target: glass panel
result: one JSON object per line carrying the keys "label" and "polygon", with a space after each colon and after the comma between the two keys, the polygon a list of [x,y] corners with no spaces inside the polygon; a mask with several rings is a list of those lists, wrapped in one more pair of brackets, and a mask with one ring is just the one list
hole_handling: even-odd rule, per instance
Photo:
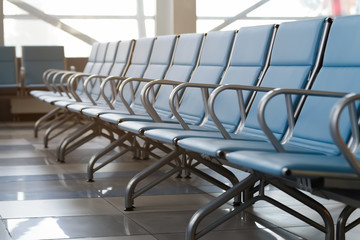
{"label": "glass panel", "polygon": [[145,0],[143,4],[144,4],[144,12],[145,16],[155,16],[156,14],[156,1],[154,0]]}
{"label": "glass panel", "polygon": [[80,19],[64,19],[63,22],[70,25],[76,29],[93,38],[100,42],[120,40],[135,38],[138,38],[137,21],[133,19],[88,19],[84,20]]}
{"label": "glass panel", "polygon": [[[130,39],[137,39],[139,36],[137,12],[137,0],[33,0],[23,0],[24,2],[41,11],[49,15],[49,19],[56,18],[61,22],[68,25],[83,34],[97,41],[102,42],[114,41]],[[88,56],[91,45],[87,43],[36,17],[16,6],[4,0],[4,12],[5,16],[4,25],[5,44],[17,46],[28,45],[65,45],[65,57],[75,57]],[[146,19],[146,32],[147,36],[155,36],[155,22],[154,18],[156,11],[156,0],[143,0]]]}
{"label": "glass panel", "polygon": [[222,1],[216,0],[197,0],[196,3],[196,12],[197,16],[205,16],[220,17],[218,16],[225,17],[232,17],[238,14],[254,4],[259,1],[249,0],[220,0]]}
{"label": "glass panel", "polygon": [[[323,16],[329,16],[334,15],[337,10],[342,15],[359,13],[359,5],[358,1],[340,0],[341,2],[340,10],[332,5],[332,0],[272,0],[266,2],[262,5],[247,14],[246,16],[223,28],[223,30],[236,29],[242,26],[257,25],[279,23],[286,21]],[[244,1],[230,0],[197,0],[197,32],[207,32],[218,26],[227,19],[235,16],[253,6],[261,1],[242,0]]]}
{"label": "glass panel", "polygon": [[270,17],[314,17],[324,15],[331,15],[331,10],[330,6],[329,1],[325,0],[310,1],[306,0],[294,0],[290,1],[286,0],[271,0],[248,15],[249,17],[253,16]]}
{"label": "glass panel", "polygon": [[155,37],[155,20],[152,20],[148,19],[150,20],[145,20],[145,24],[146,34],[147,37]]}
{"label": "glass panel", "polygon": [[225,21],[221,20],[197,20],[196,25],[196,31],[199,33],[205,33],[209,31],[219,25],[223,23]]}
{"label": "glass panel", "polygon": [[86,44],[82,41],[64,32],[57,28],[55,28],[48,24],[40,20],[23,20],[5,19],[4,23],[5,27],[5,44],[12,46],[17,46],[17,56],[21,57],[21,51],[20,47],[24,45],[63,45],[65,50],[65,57],[72,57],[89,56],[90,49],[90,45]]}
{"label": "glass panel", "polygon": [[35,6],[44,12],[48,14],[59,15],[136,15],[137,10],[136,9],[137,5],[135,0],[77,0],[23,0],[33,6]]}

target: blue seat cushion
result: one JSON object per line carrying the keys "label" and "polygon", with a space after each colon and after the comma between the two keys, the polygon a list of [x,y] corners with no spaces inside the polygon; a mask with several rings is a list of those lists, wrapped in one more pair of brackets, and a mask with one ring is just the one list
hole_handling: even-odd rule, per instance
{"label": "blue seat cushion", "polygon": [[319,172],[345,174],[355,174],[347,161],[342,156],[330,156],[314,154],[306,154],[284,153],[253,151],[235,151],[237,152],[232,152],[226,155],[226,158],[230,163],[250,169],[275,176],[283,177],[291,171],[308,171],[310,176],[312,171],[312,173],[319,174]]}
{"label": "blue seat cushion", "polygon": [[[131,132],[137,134],[141,133],[147,130],[156,128],[157,129],[183,129],[183,128],[177,121],[171,122],[173,120],[169,119],[169,122],[159,122],[139,121],[127,121],[121,122],[118,126],[120,129]],[[195,125],[188,126],[192,129],[201,129],[202,127]]]}

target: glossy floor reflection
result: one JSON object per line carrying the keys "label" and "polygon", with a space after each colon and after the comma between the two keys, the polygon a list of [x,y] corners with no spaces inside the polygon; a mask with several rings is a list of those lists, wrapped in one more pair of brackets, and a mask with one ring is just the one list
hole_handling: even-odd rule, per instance
{"label": "glossy floor reflection", "polygon": [[[33,138],[33,122],[0,123],[0,217],[0,240],[17,239],[31,240],[48,239],[118,240],[184,239],[186,226],[193,213],[220,193],[219,189],[211,184],[195,176],[189,179],[170,178],[136,199],[134,211],[124,213],[124,193],[127,182],[139,171],[155,160],[133,160],[130,154],[110,164],[95,175],[95,183],[86,182],[86,165],[89,158],[106,144],[106,140],[99,138],[94,140],[68,155],[64,164],[56,162],[56,148],[61,138],[53,139],[46,150],[42,144],[43,131],[39,133],[39,138]],[[324,234],[282,211],[264,202],[259,202],[245,213],[239,214],[203,237],[202,239],[259,239],[263,240],[282,239],[324,239]],[[267,192],[281,202],[302,212],[308,217],[316,219],[318,217],[313,212],[276,189],[269,188]],[[330,211],[335,220],[344,206],[337,202],[319,199]],[[227,212],[233,206],[225,205],[206,219],[205,224]],[[347,239],[358,239],[360,228],[356,228],[347,234]],[[247,174],[238,172],[240,178]],[[163,173],[159,172],[152,177],[157,177]]]}

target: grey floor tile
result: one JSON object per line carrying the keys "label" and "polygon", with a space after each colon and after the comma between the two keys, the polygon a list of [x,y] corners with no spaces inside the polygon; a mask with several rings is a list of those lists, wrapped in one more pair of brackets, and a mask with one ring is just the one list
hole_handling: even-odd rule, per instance
{"label": "grey floor tile", "polygon": [[[194,175],[189,178],[178,179],[173,176],[135,199],[135,210],[131,212],[123,212],[125,187],[132,176],[157,160],[136,160],[132,158],[132,153],[128,153],[95,173],[95,182],[87,183],[86,167],[91,156],[110,142],[103,138],[96,138],[67,155],[64,164],[57,162],[56,155],[57,147],[65,134],[51,140],[48,148],[44,148],[43,143],[44,130],[40,131],[38,139],[33,136],[33,122],[20,122],[18,123],[0,123],[0,212],[4,219],[3,230],[0,224],[0,239],[9,240],[8,228],[14,239],[71,239],[94,240],[117,240],[184,239],[186,226],[196,210],[220,194],[222,190],[210,183]],[[273,206],[264,202],[258,202],[244,214],[239,214],[207,234],[201,239],[287,239],[323,239],[324,235],[319,231]],[[272,186],[267,186],[266,193],[282,203],[298,210],[318,222],[319,217],[301,204]],[[334,219],[338,217],[344,205],[337,202],[316,197],[308,194],[328,208]],[[200,228],[228,212],[233,207],[226,203],[223,207],[202,221]],[[230,185],[229,180],[200,165],[201,170]],[[360,233],[360,227],[356,227],[347,234],[347,239],[357,239]],[[231,169],[240,180],[247,176],[247,172]],[[148,182],[164,173],[158,172],[143,182]],[[351,219],[360,216],[359,210]]]}
{"label": "grey floor tile", "polygon": [[10,219],[4,220],[5,223],[12,237],[19,240],[24,239],[28,240],[32,239],[36,240],[45,239],[80,238],[87,237],[101,237],[116,236],[139,235],[144,235],[148,233],[145,230],[134,222],[125,216],[119,215],[98,215],[96,216],[61,217],[37,218],[30,218]]}

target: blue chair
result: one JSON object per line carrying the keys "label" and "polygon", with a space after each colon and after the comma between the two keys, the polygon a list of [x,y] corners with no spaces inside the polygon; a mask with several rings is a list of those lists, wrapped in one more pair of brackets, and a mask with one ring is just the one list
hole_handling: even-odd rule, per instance
{"label": "blue chair", "polygon": [[[90,74],[82,73],[81,76],[82,78],[86,77],[83,88],[85,95],[81,98],[83,98],[82,102],[68,101],[66,107],[70,106],[74,106],[80,108],[90,105],[96,104],[95,100],[100,104],[107,104],[103,101],[100,101],[100,87],[103,83],[103,79],[104,79],[110,74],[115,74],[120,73],[121,75],[127,65],[133,41],[131,39],[130,41],[118,42],[111,42],[107,44],[107,48],[104,63],[102,64],[98,74]],[[74,126],[79,122],[77,114],[73,114],[66,110],[65,112],[67,116],[60,121],[48,128],[45,134],[44,139],[44,146],[46,147],[50,139],[49,135],[56,129],[63,125],[65,123],[71,120],[75,121]],[[115,95],[115,86],[111,85],[106,93],[111,97],[111,95]],[[52,98],[52,102],[56,100],[56,98]],[[62,104],[67,102],[65,101],[61,101]],[[48,97],[47,100],[51,100]],[[63,131],[60,131],[60,135]],[[58,136],[59,134],[55,135]]]}
{"label": "blue chair", "polygon": [[21,83],[24,91],[28,91],[34,89],[45,89],[46,87],[42,77],[44,72],[49,69],[65,69],[65,65],[64,48],[63,46],[22,46],[22,56],[21,79]]}
{"label": "blue chair", "polygon": [[[229,58],[235,36],[235,31],[226,31],[222,32],[213,32],[207,33],[202,50],[199,62],[188,83],[183,83],[180,85],[195,84],[202,84],[205,89],[211,89],[210,90],[219,84],[228,65]],[[206,114],[206,110],[203,103],[203,95],[199,89],[189,87],[182,94],[182,96],[177,98],[181,103],[179,109],[180,114],[185,122],[192,126],[196,126],[202,122]],[[166,118],[161,119],[162,123],[146,120],[148,121],[127,121],[132,119],[121,119],[126,121],[122,122],[118,125],[120,129],[137,134],[146,128],[150,128],[154,126],[161,128],[167,128],[171,127],[180,128],[182,127],[172,119],[172,114]],[[179,83],[175,83],[175,85],[179,85]]]}
{"label": "blue chair", "polygon": [[[52,91],[34,90],[30,91],[30,95],[31,95],[40,100],[50,103],[54,100],[55,101],[61,99],[72,99],[71,95],[67,91],[65,88],[65,95],[52,89]],[[63,110],[59,108],[54,109],[37,120],[34,126],[34,136],[37,137],[38,135],[38,131],[45,128],[49,127],[52,123],[51,119],[56,121],[59,113]],[[57,79],[57,74],[62,80],[68,78],[74,74],[73,72],[58,70],[60,69],[53,69],[43,74],[43,79],[49,86],[53,81]],[[99,43],[95,42],[92,46],[88,61],[85,66],[83,71],[87,73],[90,72],[95,61]]]}
{"label": "blue chair", "polygon": [[[219,75],[220,79],[218,83],[225,84],[238,82],[242,82],[245,84],[254,85],[258,84],[258,80],[262,81],[262,70],[266,69],[266,61],[274,27],[269,25],[253,28],[246,28],[241,30],[237,35],[232,48],[232,54],[224,72]],[[201,93],[195,88],[189,88],[184,94],[179,110],[184,118],[188,118],[192,124],[198,124],[203,121],[205,113],[205,109],[201,107],[203,103]],[[163,157],[156,163],[156,167],[151,166],[135,176],[128,185],[127,190],[127,196],[125,205],[128,210],[132,209],[133,199],[135,187],[139,182],[158,169],[172,161],[176,161],[177,156],[182,155],[179,151],[169,149],[170,153]],[[220,45],[212,38],[203,49],[203,53],[207,51],[211,53],[202,55],[204,62],[202,68],[196,70],[189,86],[200,86],[207,90],[216,86],[213,81],[208,84],[200,81],[210,80],[207,75],[203,75],[211,66],[205,65],[211,61],[211,54],[217,54],[212,52],[214,43]],[[125,121],[119,124],[120,129],[126,130],[134,134],[138,134],[145,130],[145,135],[149,128],[155,128],[164,130],[163,139],[168,138],[166,129],[172,131],[167,128],[183,128],[178,124],[167,124],[155,122],[147,122]],[[232,111],[234,117],[228,125],[235,129],[239,121],[239,113]],[[225,36],[213,34],[208,35],[205,40],[205,45],[208,39],[213,37],[218,41]],[[166,175],[168,177],[178,172],[181,168],[176,164],[175,168],[169,171]],[[194,170],[198,174],[207,179],[212,179],[202,172]],[[226,174],[229,178],[233,178],[232,174],[225,171],[221,170],[221,174]],[[202,128],[203,129],[209,129],[211,124]],[[227,189],[227,186],[220,184],[220,187]],[[251,94],[245,95],[245,98],[249,98]],[[198,120],[194,122],[196,116]],[[212,180],[216,185],[216,180]],[[192,127],[196,125],[188,125]],[[226,45],[222,47],[226,48]]]}
{"label": "blue chair", "polygon": [[[314,226],[326,234],[326,239],[332,239],[334,235],[334,228],[332,219],[325,207],[298,191],[297,188],[316,193],[323,196],[341,200],[340,194],[336,197],[336,188],[340,192],[346,193],[351,184],[346,179],[349,174],[354,173],[354,169],[349,166],[344,158],[339,156],[340,152],[346,156],[350,151],[343,151],[347,149],[356,150],[358,143],[357,137],[350,141],[352,129],[358,135],[357,125],[358,121],[357,111],[358,105],[353,104],[350,109],[353,117],[352,124],[348,124],[350,116],[345,115],[330,119],[336,119],[337,130],[332,130],[333,135],[329,130],[329,115],[338,98],[343,96],[350,92],[358,92],[360,84],[356,77],[360,72],[360,62],[357,57],[360,51],[356,38],[360,33],[359,27],[360,21],[360,16],[336,17],[330,29],[326,45],[322,66],[310,91],[289,89],[277,89],[264,96],[259,105],[259,119],[260,125],[270,142],[262,144],[251,143],[243,145],[244,141],[239,141],[237,150],[231,145],[231,151],[225,155],[226,161],[234,166],[254,172],[248,178],[217,199],[217,206],[234,196],[236,192],[241,191],[248,186],[259,180],[263,188],[265,182],[273,185],[292,196],[319,213],[324,222],[324,226],[319,227],[317,223],[303,216],[299,218]],[[289,127],[291,131],[290,138],[285,142],[281,143],[272,131],[272,114],[267,113],[269,106],[273,114],[277,114],[271,107],[272,102],[281,95],[287,96],[286,104],[287,106]],[[188,239],[192,238],[200,221],[206,216],[208,211],[216,208],[213,202],[199,210],[193,217],[188,227]],[[296,121],[291,115],[293,106],[290,100],[293,96],[306,96],[305,102]],[[250,198],[245,201],[244,206],[237,209],[239,211],[259,200],[265,200],[293,214],[293,210],[285,207],[263,194],[262,196]],[[348,217],[349,213],[347,208],[343,216]],[[345,147],[347,141],[350,148]],[[352,202],[347,199],[346,204]],[[182,145],[188,150],[188,146]],[[340,108],[336,107],[335,112]],[[343,200],[347,198],[343,196]]]}
{"label": "blue chair", "polygon": [[[113,141],[114,139],[112,131],[105,126],[102,125],[90,118],[90,122],[87,123],[82,127],[73,133],[62,140],[57,150],[58,161],[64,162],[65,155],[74,150],[78,147],[92,139],[100,134],[105,137]],[[110,76],[103,81],[112,80],[123,80],[127,78],[133,74],[134,77],[142,77],[149,63],[150,58],[152,53],[153,46],[155,42],[155,38],[144,38],[136,41],[134,49],[131,57],[131,61],[128,67],[124,76]],[[74,113],[78,116],[82,116],[81,111],[85,109],[93,107],[93,104],[87,105],[80,105],[66,104],[60,103],[70,112]],[[101,129],[108,130],[105,134]],[[58,105],[58,102],[55,102],[55,105]],[[104,111],[104,108],[99,108],[103,111]],[[107,107],[104,106],[106,110]]]}
{"label": "blue chair", "polygon": [[0,49],[0,94],[3,95],[15,95],[19,93],[20,87],[19,83],[18,82],[18,74],[17,61],[16,56],[15,47],[11,46],[1,46]]}
{"label": "blue chair", "polygon": [[[192,74],[190,82],[194,83],[207,85],[212,84],[219,84],[224,72],[227,67],[235,35],[235,31],[225,31],[223,32],[214,32],[208,33],[204,40],[198,65]],[[184,118],[194,123],[201,121],[205,113],[203,106],[201,93],[195,89],[190,89],[186,91],[181,99],[180,111],[187,116]],[[120,121],[118,120],[125,121],[118,125],[120,131],[129,133],[123,135],[119,141],[123,142],[128,140],[128,138],[133,138],[133,133],[137,134],[139,130],[137,124],[154,124],[148,116],[146,122],[138,121],[127,121],[130,120],[134,120],[135,116],[130,115],[120,117],[112,115],[108,117],[109,121],[116,124]],[[121,126],[122,123],[134,123],[127,126],[131,126],[131,130]],[[187,111],[192,109],[187,108],[184,106],[189,105],[198,109],[190,112]],[[126,148],[126,151],[133,150],[135,149],[131,146]],[[91,160],[89,165],[91,169],[95,161]],[[92,171],[90,168],[87,173],[92,176]],[[160,126],[165,126],[168,124],[162,122]],[[105,116],[100,115],[101,119],[105,120]],[[170,122],[174,122],[172,119],[168,118]],[[141,153],[134,156],[138,158]],[[179,81],[172,84],[178,85]],[[142,116],[139,120],[145,120]],[[140,152],[137,148],[135,152]],[[144,148],[149,147],[145,144]]]}
{"label": "blue chair", "polygon": [[[203,34],[181,34],[177,42],[174,55],[170,65],[164,77],[168,81],[178,80],[176,82],[188,82],[196,65],[203,40]],[[129,113],[115,113],[120,110],[116,108],[113,113],[109,113],[108,109],[101,112],[95,109],[84,109],[82,112],[83,114],[94,118],[98,117],[103,121],[112,124],[116,127],[119,121],[126,118],[131,118],[152,119],[148,116],[135,114],[135,115]],[[96,162],[105,155],[105,154],[113,149],[126,140],[126,136],[125,138],[120,138],[112,143],[96,154],[90,159],[88,169],[88,180],[93,180],[94,172],[106,165],[105,163],[95,167]],[[171,111],[165,107],[168,101],[168,97],[173,87],[168,85],[162,85],[156,96],[155,109],[161,108],[162,112],[167,112],[169,116]],[[139,104],[140,92],[139,90],[133,105],[138,104],[137,111],[138,112],[142,111]],[[150,65],[144,76],[149,78],[152,74],[152,69],[148,75],[147,71],[151,69]],[[150,81],[151,82],[158,82],[145,77],[146,82]],[[114,159],[123,153],[123,152],[111,158]],[[159,64],[155,64],[154,69],[157,69]],[[108,163],[112,161],[111,159],[104,161]],[[131,145],[126,151],[132,150]],[[140,89],[146,87],[140,86]],[[166,80],[159,80],[163,82]]]}
{"label": "blue chair", "polygon": [[[71,97],[67,91],[67,90],[62,82],[64,80],[63,76],[70,76],[75,73],[74,72],[66,70],[56,69],[48,69],[50,70],[46,70],[43,74],[43,80],[45,84],[49,89],[48,91],[40,90],[34,90],[30,91],[30,95],[31,95],[41,100],[45,97],[49,97],[56,96],[54,97],[64,96],[68,96],[70,99]],[[90,72],[92,67],[95,62],[97,51],[99,45],[98,41],[92,45],[92,46],[90,54],[88,58],[88,60],[83,70],[83,72]],[[65,92],[61,92],[61,90],[63,91]],[[61,89],[58,88],[60,87]]]}
{"label": "blue chair", "polygon": [[176,35],[170,35],[164,36],[157,37],[153,47],[148,65],[142,76],[135,72],[131,73],[129,70],[125,77],[131,77],[122,83],[121,92],[119,92],[120,97],[113,102],[111,109],[108,108],[82,109],[82,113],[88,116],[97,118],[100,115],[113,112],[118,113],[143,114],[146,112],[142,106],[139,96],[142,88],[146,83],[155,79],[161,79],[165,77],[169,68],[177,39]]}
{"label": "blue chair", "polygon": [[[270,62],[266,68],[263,76],[258,84],[259,88],[247,86],[247,90],[265,89],[269,91],[269,87],[286,87],[303,88],[307,87],[308,78],[313,70],[315,76],[317,66],[316,62],[324,29],[329,26],[323,18],[309,21],[285,23],[280,25],[275,37],[274,43],[271,51]],[[181,129],[176,130],[163,127],[156,128],[155,126],[145,129],[144,134],[148,139],[156,140],[164,143],[175,144],[182,147],[183,141],[191,141],[192,151],[201,145],[202,149],[212,149],[218,146],[212,143],[222,141],[227,142],[219,132],[214,132],[215,128],[210,126],[214,123],[210,120],[205,126],[197,129],[197,131],[192,131]],[[226,128],[236,132],[240,117],[237,108],[231,108],[231,106],[238,102],[237,95],[230,91],[218,102],[227,108],[222,110],[222,114],[221,121]],[[171,161],[175,160],[174,156],[184,153],[182,149],[176,147],[172,152],[162,158],[157,165],[157,169],[151,166],[141,172],[131,180],[127,187],[126,207],[130,207],[132,202],[135,187],[138,182],[152,172]],[[189,163],[186,168],[198,174],[196,167],[198,161],[207,165],[214,171],[225,172],[224,168],[212,164],[196,155],[190,156],[195,159],[194,167]],[[263,51],[255,50],[259,54],[255,57],[249,52],[244,56],[243,62],[250,61],[241,65],[236,69],[242,69],[244,72],[248,70],[248,65],[253,61],[251,57],[247,60],[248,54],[256,59],[261,56],[265,62],[266,56],[266,44],[262,44]],[[251,106],[248,117],[256,113],[256,108],[257,102],[263,93],[258,92],[253,101],[250,102]],[[232,74],[228,77],[233,78],[231,83],[240,82],[242,81]],[[255,49],[258,45],[249,38],[248,41],[256,45]],[[264,33],[269,40],[269,31]],[[120,126],[131,123],[125,122],[119,124]],[[241,136],[247,126],[242,128]],[[224,85],[224,87],[232,86],[234,85]],[[266,38],[261,39],[266,43]],[[233,134],[230,136],[236,136],[239,134]],[[202,152],[208,154],[207,150]],[[242,115],[245,116],[244,109]],[[282,118],[287,118],[285,114]],[[282,117],[278,114],[279,119]],[[285,132],[286,126],[283,127]],[[246,96],[246,92],[242,95]]]}
{"label": "blue chair", "polygon": [[[96,56],[95,61],[90,63],[88,67],[85,67],[92,73],[76,73],[67,71],[65,72],[59,72],[60,74],[64,73],[62,77],[68,77],[67,83],[69,90],[69,94],[71,94],[71,98],[69,98],[69,95],[62,96],[56,95],[41,95],[37,97],[45,102],[57,106],[54,109],[39,119],[35,124],[35,137],[39,129],[49,127],[48,130],[51,132],[53,129],[70,120],[74,117],[68,114],[64,109],[67,105],[74,102],[81,101],[81,97],[88,99],[80,82],[85,81],[84,78],[99,72],[101,68],[105,63],[105,59],[107,48],[109,43],[99,43],[96,49]],[[44,139],[45,143],[45,147],[47,147],[48,134],[46,134]],[[75,91],[74,87],[70,92],[70,85],[74,85],[74,84],[78,85]],[[116,50],[112,53],[112,57],[115,54]],[[75,124],[79,121],[75,120]],[[56,69],[55,67],[51,69]]]}

